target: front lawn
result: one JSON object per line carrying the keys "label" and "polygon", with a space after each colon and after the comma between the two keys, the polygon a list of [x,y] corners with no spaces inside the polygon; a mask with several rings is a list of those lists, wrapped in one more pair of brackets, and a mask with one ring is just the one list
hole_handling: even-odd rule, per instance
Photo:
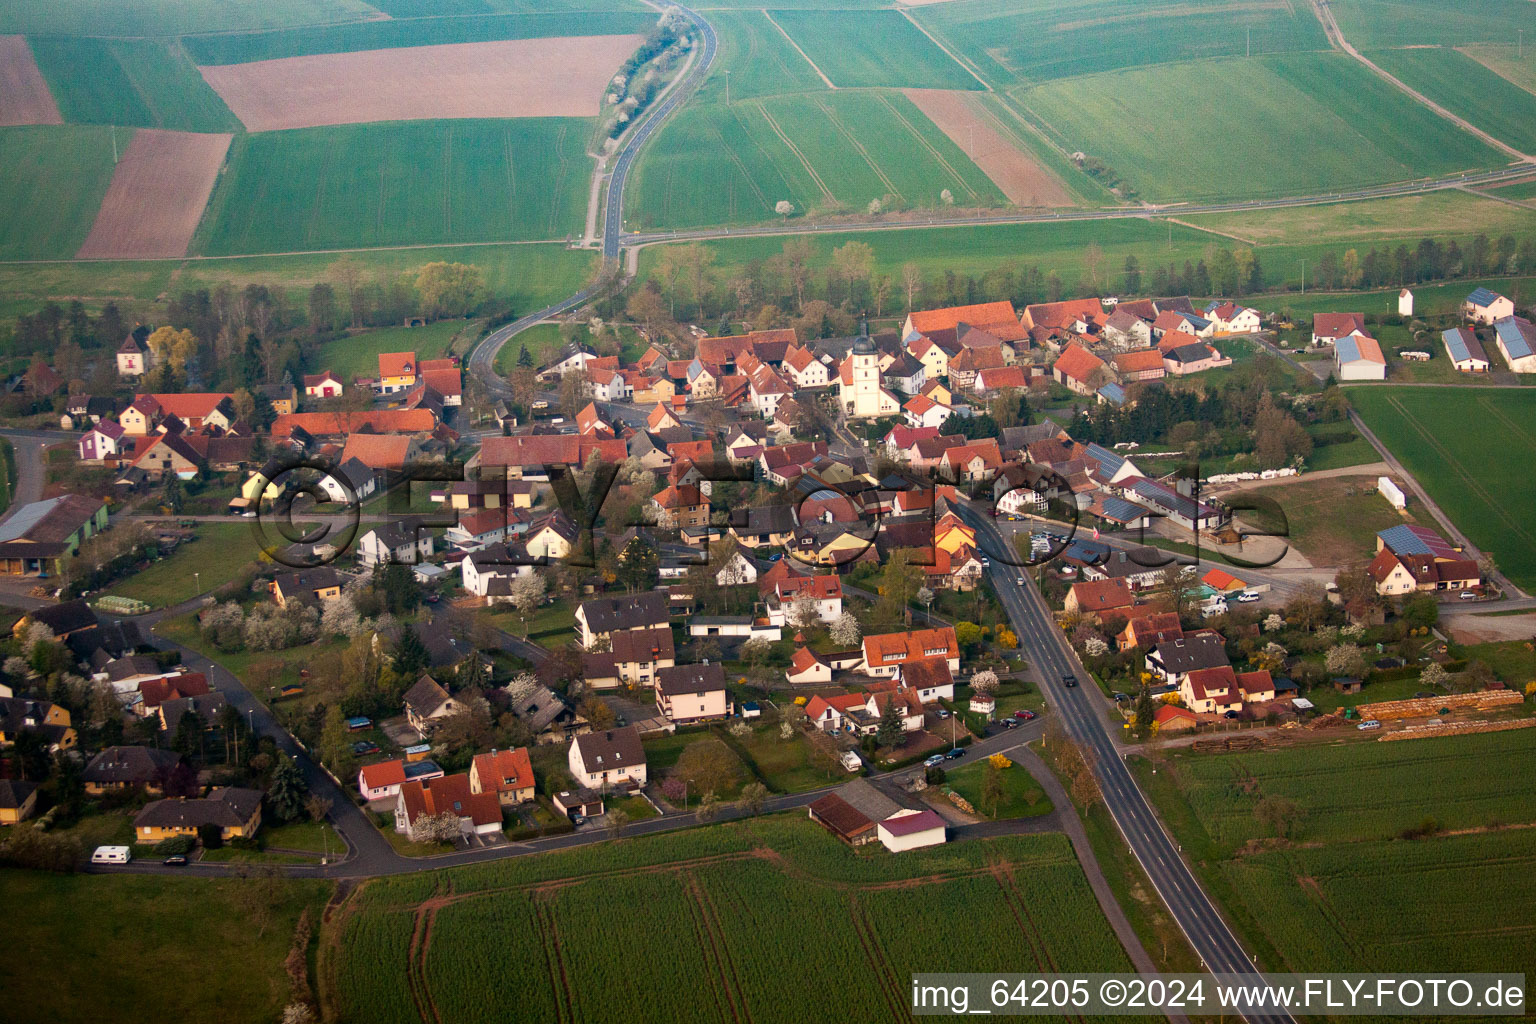
{"label": "front lawn", "polygon": [[227,584],[242,574],[257,558],[261,548],[251,522],[240,521],[225,523],[199,523],[192,539],[182,543],[169,555],[115,583],[107,589],[107,594],[143,601],[153,608],[170,607]]}

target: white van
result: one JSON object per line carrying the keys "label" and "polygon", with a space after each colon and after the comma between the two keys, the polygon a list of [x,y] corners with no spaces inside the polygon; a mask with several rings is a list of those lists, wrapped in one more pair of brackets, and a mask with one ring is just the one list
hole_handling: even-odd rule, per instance
{"label": "white van", "polygon": [[91,864],[128,864],[132,859],[131,847],[125,846],[100,846],[95,849],[91,857]]}

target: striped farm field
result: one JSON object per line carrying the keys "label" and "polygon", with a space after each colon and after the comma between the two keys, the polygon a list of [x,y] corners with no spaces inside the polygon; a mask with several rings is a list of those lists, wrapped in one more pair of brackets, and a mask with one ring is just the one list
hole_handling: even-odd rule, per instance
{"label": "striped farm field", "polygon": [[903,95],[884,91],[830,92],[687,108],[668,124],[644,156],[634,188],[635,222],[647,226],[686,227],[771,220],[777,201],[789,200],[799,212],[864,209],[871,200],[896,201],[905,207],[937,207],[943,190],[951,190],[956,206],[995,206],[1006,202],[1002,193],[965,154]]}
{"label": "striped farm field", "polygon": [[[70,258],[84,241],[91,228],[113,175],[111,130],[105,127],[63,125],[0,128],[0,206],[6,213],[0,220],[0,259]],[[133,132],[118,131],[118,146],[127,146]]]}
{"label": "striped farm field", "polygon": [[1526,0],[1480,0],[1469,4],[1462,0],[1348,0],[1330,5],[1340,28],[1352,44],[1360,49],[1423,45],[1462,46],[1471,43],[1509,43],[1522,26],[1528,34],[1536,30],[1536,5]]}
{"label": "striped farm field", "polygon": [[794,46],[763,10],[711,11],[708,18],[716,30],[719,43],[715,69],[692,103],[724,102],[726,81],[728,77],[730,97],[734,101],[794,92],[822,91],[829,88],[812,65]]}
{"label": "striped farm field", "polygon": [[591,128],[587,119],[537,118],[514,120],[425,121],[339,126],[236,136],[226,171],[213,196],[196,248],[208,255],[305,251],[321,249],[433,243],[557,239],[581,231],[591,164],[585,150]]}
{"label": "striped farm field", "polygon": [[36,39],[33,44],[34,53],[67,122],[87,124],[111,124],[182,131],[217,133],[239,131],[240,125],[216,93],[204,81],[177,39],[109,39],[56,37]]}
{"label": "striped farm field", "polygon": [[[1114,72],[1049,83],[1018,92],[1017,99],[1050,127],[1062,147],[1098,156],[1132,183],[1144,199],[1206,199],[1284,195],[1426,177],[1505,164],[1503,155],[1441,118],[1342,53],[1306,53]],[[1169,145],[1165,135],[1145,128],[1175,118],[1190,124],[1222,124],[1233,109],[1244,111],[1243,140],[1232,146]]]}
{"label": "striped farm field", "polygon": [[1493,43],[1480,43],[1459,47],[1459,51],[1475,60],[1510,82],[1532,93],[1536,93],[1536,46],[1530,51],[1524,51],[1522,43],[1497,42]]}
{"label": "striped farm field", "polygon": [[[806,992],[837,992],[837,1019],[863,1021],[906,1016],[910,973],[920,970],[1052,970],[1055,963],[1081,970],[1126,970],[1130,964],[1109,929],[1065,838],[1055,833],[971,842],[901,854],[849,850],[799,813],[522,859],[444,875],[453,885],[433,893],[428,876],[372,881],[351,899],[319,975],[336,980],[336,1008],[340,1021],[450,1020],[463,1024],[517,1020],[798,1023],[807,1019]],[[638,971],[615,949],[641,949],[668,935],[667,969]],[[816,942],[804,942],[806,923],[815,921]],[[847,985],[851,971],[865,980]]]}
{"label": "striped farm field", "polygon": [[999,85],[1040,82],[1133,67],[1209,58],[1329,48],[1319,23],[1305,4],[1281,4],[1265,0],[1086,0],[970,0],[927,5],[914,9],[913,17],[976,64],[981,73]]}
{"label": "striped farm field", "polygon": [[379,18],[378,10],[363,0],[264,0],[258,3],[234,3],[226,0],[116,0],[110,4],[95,0],[0,0],[0,33],[127,37],[164,36],[314,25]]}
{"label": "striped farm field", "polygon": [[1536,95],[1507,80],[1467,55],[1448,48],[1414,48],[1377,51],[1367,54],[1371,59],[1403,82],[1494,137],[1526,153],[1536,151]]}
{"label": "striped farm field", "polygon": [[882,86],[904,88],[982,89],[982,83],[898,10],[838,11],[834,18],[820,12],[775,10],[768,15],[837,88]]}
{"label": "striped farm field", "polygon": [[1536,526],[1530,514],[1536,507],[1536,480],[1527,470],[1536,447],[1536,391],[1462,387],[1426,388],[1350,388],[1350,400],[1368,426],[1414,476],[1431,497],[1474,544],[1489,554],[1513,583],[1529,591],[1536,587]]}

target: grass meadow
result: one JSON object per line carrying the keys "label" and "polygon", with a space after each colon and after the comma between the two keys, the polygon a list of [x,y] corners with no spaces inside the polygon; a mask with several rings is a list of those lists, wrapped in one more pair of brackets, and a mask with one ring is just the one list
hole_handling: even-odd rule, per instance
{"label": "grass meadow", "polygon": [[67,123],[108,124],[207,133],[238,132],[242,127],[217,94],[204,81],[177,39],[108,39],[58,37],[32,40],[34,54]]}
{"label": "grass meadow", "polygon": [[1516,585],[1528,590],[1536,586],[1536,530],[1529,513],[1536,505],[1536,481],[1525,470],[1536,447],[1536,391],[1464,387],[1435,388],[1352,387],[1349,399],[1366,423],[1475,545],[1492,555],[1497,565]]}
{"label": "grass meadow", "polygon": [[[7,930],[13,944],[30,952],[27,957],[7,957],[0,965],[0,987],[6,994],[8,1011],[34,1024],[75,1024],[107,1018],[122,1024],[149,1024],[169,1019],[218,1020],[227,1024],[263,1024],[280,1018],[291,988],[283,967],[300,913],[307,909],[316,928],[331,885],[323,881],[287,880],[278,886],[276,901],[264,922],[256,922],[238,890],[260,883],[238,879],[178,878],[174,882],[149,876],[89,874],[67,875],[9,869],[0,873],[0,895],[11,912]],[[147,949],[195,951],[195,955],[164,956],[152,971],[144,968]]]}
{"label": "grass meadow", "polygon": [[463,353],[468,345],[479,338],[481,328],[479,322],[459,320],[444,320],[414,328],[396,327],[364,331],[327,343],[321,348],[317,357],[323,367],[336,373],[346,382],[357,376],[378,376],[378,355],[387,352],[415,351],[418,360],[443,357],[452,351]]}
{"label": "grass meadow", "polygon": [[966,90],[983,88],[981,83],[898,10],[848,11],[830,17],[824,13],[804,11],[772,11],[773,20],[799,45],[835,86],[843,87],[945,88]]}
{"label": "grass meadow", "polygon": [[687,108],[668,124],[645,155],[633,187],[632,226],[691,227],[772,220],[776,202],[787,198],[798,211],[863,210],[871,200],[894,196],[905,207],[938,207],[942,190],[950,190],[959,206],[995,206],[1006,202],[1003,195],[969,158],[902,94],[883,91],[840,91],[762,99]]}
{"label": "grass meadow", "polygon": [[1375,51],[1367,55],[1391,74],[1480,129],[1523,152],[1536,151],[1536,95],[1506,79],[1477,61],[1455,50],[1441,47]]}
{"label": "grass meadow", "polygon": [[591,162],[584,152],[591,125],[585,119],[541,118],[533,119],[398,122],[305,129],[236,137],[226,170],[210,202],[194,250],[209,255],[280,252],[428,243],[556,239],[582,230]]}
{"label": "grass meadow", "polygon": [[[1532,970],[1528,909],[1536,894],[1536,833],[1527,828],[1503,830],[1498,826],[1529,824],[1531,805],[1522,786],[1523,767],[1536,751],[1536,730],[1387,743],[1359,742],[1223,755],[1174,755],[1155,776],[1144,761],[1132,761],[1139,779],[1209,886],[1269,970],[1462,970],[1476,970],[1497,962],[1502,970]],[[1304,812],[1289,841],[1271,845],[1253,810],[1265,796],[1292,799]],[[1411,842],[1397,837],[1428,820],[1447,833]]]}
{"label": "grass meadow", "polygon": [[[1229,233],[1261,245],[1322,239],[1334,242],[1337,247],[1356,246],[1363,250],[1407,239],[1410,250],[1422,237],[1468,239],[1482,232],[1495,239],[1506,233],[1521,237],[1536,234],[1536,208],[1527,211],[1484,197],[1453,189],[1367,201],[1313,205],[1244,213],[1194,215],[1186,219],[1191,223]],[[1495,194],[1512,197],[1509,189],[1499,189]],[[1536,181],[1525,186],[1536,193]]]}
{"label": "grass meadow", "polygon": [[[1019,93],[1020,102],[1051,127],[1061,146],[1102,157],[1149,199],[1188,199],[1282,195],[1439,175],[1504,163],[1497,152],[1438,117],[1342,54],[1292,54],[1117,72],[1042,85]],[[1170,145],[1166,136],[1145,126],[1165,122],[1173,111],[1190,124],[1219,124],[1235,109],[1244,111],[1243,141],[1236,146]]]}
{"label": "grass meadow", "polygon": [[1251,45],[1253,54],[1328,49],[1321,27],[1305,4],[1284,5],[1252,0],[1153,0],[1132,4],[1116,0],[974,0],[964,3],[940,3],[914,9],[913,16],[973,63],[995,86],[1041,82],[1133,67],[1216,57],[1242,57]]}
{"label": "grass meadow", "polygon": [[[912,970],[1046,970],[1062,962],[1084,970],[1124,970],[1128,962],[1102,917],[1066,840],[1060,835],[1008,837],[893,855],[878,849],[853,852],[798,813],[500,863],[450,875],[455,894],[433,910],[430,942],[412,944],[413,925],[438,878],[428,876],[374,881],[361,890],[331,927],[341,930],[320,966],[321,977],[332,980],[340,1019],[391,1022],[415,1019],[413,1005],[428,1004],[446,1019],[472,1024],[509,1019],[755,1021],[761,1024],[805,1019],[804,992],[836,989],[840,1016],[854,1021],[888,1017],[907,1004],[906,977]],[[688,938],[669,953],[669,970],[635,972],[613,949],[644,948],[659,932]],[[817,922],[814,948],[800,940],[809,921]],[[846,985],[850,969],[865,974],[869,984]],[[620,986],[625,994],[622,1009],[610,997]],[[614,913],[614,907],[643,908],[643,913]]]}
{"label": "grass meadow", "polygon": [[[113,168],[111,129],[105,127],[64,125],[0,128],[0,206],[6,213],[0,220],[0,259],[70,259],[88,234],[111,179]],[[117,132],[118,147],[126,147],[133,134],[130,130]]]}
{"label": "grass meadow", "polygon": [[[398,20],[374,20],[322,26],[269,31],[191,36],[183,41],[198,65],[234,64],[296,56],[416,46],[562,36],[621,34],[645,34],[656,23],[656,13],[643,10],[500,14],[488,14],[482,13],[463,16],[402,18]],[[434,2],[431,13],[440,13]]]}

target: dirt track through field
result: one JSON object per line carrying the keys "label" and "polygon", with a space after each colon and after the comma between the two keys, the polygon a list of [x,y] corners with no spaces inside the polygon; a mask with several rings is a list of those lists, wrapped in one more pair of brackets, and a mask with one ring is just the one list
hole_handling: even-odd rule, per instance
{"label": "dirt track through field", "polygon": [[976,101],[974,93],[952,90],[907,89],[902,92],[992,180],[1013,205],[1035,207],[1067,207],[1075,205],[1071,195],[1030,156],[1001,133],[994,118]]}
{"label": "dirt track through field", "polygon": [[0,126],[10,126],[63,123],[62,116],[35,61],[26,39],[19,35],[0,35]]}
{"label": "dirt track through field", "polygon": [[250,132],[357,123],[429,119],[545,117],[596,117],[609,81],[642,40],[637,34],[543,38],[426,46],[306,56],[198,68],[203,76]]}
{"label": "dirt track through field", "polygon": [[184,256],[215,184],[232,136],[228,134],[202,134],[143,129],[136,131],[122,155],[91,230],[77,254],[77,258],[155,258]]}

